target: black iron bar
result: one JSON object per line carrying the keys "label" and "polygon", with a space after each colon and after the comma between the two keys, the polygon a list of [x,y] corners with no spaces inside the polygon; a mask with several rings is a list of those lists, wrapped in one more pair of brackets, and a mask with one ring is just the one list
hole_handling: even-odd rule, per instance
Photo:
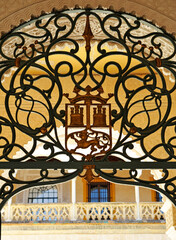
{"label": "black iron bar", "polygon": [[85,166],[90,166],[94,165],[96,168],[101,169],[114,169],[112,168],[121,169],[176,169],[176,162],[73,162],[69,163],[65,162],[18,162],[14,163],[10,162],[0,162],[0,169],[56,169],[80,169],[84,167]]}

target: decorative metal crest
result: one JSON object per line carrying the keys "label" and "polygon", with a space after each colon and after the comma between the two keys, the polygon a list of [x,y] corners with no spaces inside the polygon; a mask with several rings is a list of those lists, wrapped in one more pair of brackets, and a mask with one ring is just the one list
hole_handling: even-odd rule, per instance
{"label": "decorative metal crest", "polygon": [[[176,46],[174,38],[163,30],[140,18],[125,13],[99,9],[76,9],[74,10],[56,11],[31,20],[14,29],[2,37],[0,43],[0,99],[1,105],[0,128],[0,169],[7,169],[1,174],[0,179],[3,183],[0,190],[1,208],[10,197],[22,190],[32,186],[53,184],[69,180],[79,175],[91,182],[97,175],[115,183],[137,185],[152,188],[166,195],[176,205],[176,178],[173,172],[176,168],[176,117],[175,113],[176,87]],[[141,168],[159,171],[158,178],[151,181],[145,179],[140,173]],[[27,169],[34,169],[38,174],[37,179],[29,180],[24,178]],[[18,175],[19,169],[24,169],[24,177]]]}
{"label": "decorative metal crest", "polygon": [[[111,114],[110,105],[106,103],[114,94],[109,94],[109,98],[106,99],[101,97],[101,93],[104,93],[102,88],[96,89],[99,93],[96,95],[91,95],[90,91],[92,87],[88,86],[85,89],[86,95],[79,95],[79,89],[75,88],[76,97],[70,99],[68,94],[64,94],[69,100],[71,104],[67,104],[66,115],[66,133],[65,131],[66,149],[67,151],[73,154],[80,155],[87,161],[92,161],[93,157],[105,154],[111,150],[112,146],[111,121],[110,116]],[[108,130],[108,133],[102,131],[103,127],[105,131]],[[108,125],[107,122],[107,118],[106,111],[108,114]],[[85,124],[84,121],[84,115],[86,115],[85,118]],[[72,132],[68,134],[69,129]],[[82,105],[78,102],[83,102]],[[75,145],[73,149],[68,149],[73,147]],[[99,103],[93,103],[94,101]],[[70,129],[74,129],[72,131]],[[75,143],[74,145],[73,140]]]}

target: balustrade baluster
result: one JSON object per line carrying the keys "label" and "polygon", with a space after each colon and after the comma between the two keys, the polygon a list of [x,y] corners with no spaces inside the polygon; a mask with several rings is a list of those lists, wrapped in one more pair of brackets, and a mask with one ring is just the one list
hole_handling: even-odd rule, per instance
{"label": "balustrade baluster", "polygon": [[[13,222],[50,221],[68,221],[77,220],[81,221],[98,220],[108,220],[125,221],[129,220],[131,221],[136,220],[137,214],[136,203],[130,204],[132,203],[77,203],[73,204],[60,203],[56,204],[39,204],[41,205],[33,204],[11,204],[11,221]],[[151,203],[140,203],[140,215],[142,220],[157,220],[164,219],[163,213],[159,211],[164,203],[155,203],[149,202]],[[2,211],[2,222],[9,220],[9,211],[7,206],[5,206]]]}

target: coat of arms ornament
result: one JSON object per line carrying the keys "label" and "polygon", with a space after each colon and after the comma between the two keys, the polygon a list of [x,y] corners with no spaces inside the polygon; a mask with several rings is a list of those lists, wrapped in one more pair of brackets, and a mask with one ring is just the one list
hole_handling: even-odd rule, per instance
{"label": "coat of arms ornament", "polygon": [[111,150],[112,143],[111,120],[111,106],[107,102],[114,94],[108,94],[108,98],[104,98],[100,95],[104,92],[102,86],[97,90],[98,94],[94,95],[90,93],[92,87],[88,86],[86,88],[86,94],[83,95],[79,94],[80,90],[75,87],[74,91],[77,95],[73,98],[69,98],[69,94],[63,94],[69,99],[70,103],[66,105],[66,122],[65,131],[66,147],[69,152],[73,154],[80,155],[87,161],[91,161],[94,157],[99,156],[106,153]]}

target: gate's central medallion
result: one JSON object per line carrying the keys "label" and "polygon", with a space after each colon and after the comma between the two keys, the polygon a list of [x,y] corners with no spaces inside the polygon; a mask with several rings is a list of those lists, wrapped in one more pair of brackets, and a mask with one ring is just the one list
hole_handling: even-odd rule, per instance
{"label": "gate's central medallion", "polygon": [[88,161],[91,161],[92,157],[104,154],[110,150],[112,145],[111,120],[111,105],[106,103],[114,94],[108,94],[108,98],[104,98],[100,95],[104,92],[102,87],[97,90],[98,94],[93,96],[90,92],[92,87],[86,86],[86,95],[79,95],[80,90],[75,87],[74,92],[77,95],[73,98],[69,98],[69,94],[64,94],[69,100],[71,104],[66,104],[66,126],[65,130],[66,132],[65,136],[66,142],[66,148],[70,153],[79,155],[83,157]]}

